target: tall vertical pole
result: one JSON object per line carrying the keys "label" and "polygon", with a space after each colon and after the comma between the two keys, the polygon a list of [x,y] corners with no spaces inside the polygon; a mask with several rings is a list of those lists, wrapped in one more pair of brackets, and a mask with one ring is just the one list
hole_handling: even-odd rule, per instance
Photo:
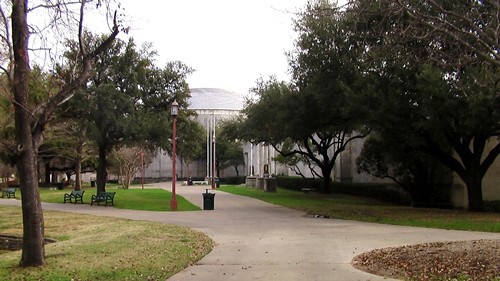
{"label": "tall vertical pole", "polygon": [[210,178],[210,173],[211,169],[210,168],[211,158],[210,154],[211,156],[210,150],[211,152],[210,146],[211,148],[210,139],[210,134],[211,130],[210,119],[207,119],[206,122],[207,129],[206,134],[206,180],[208,181]]}
{"label": "tall vertical pole", "polygon": [[173,142],[172,163],[172,190],[171,209],[173,210],[177,210],[176,189],[176,117],[173,117]]}
{"label": "tall vertical pole", "polygon": [[144,175],[145,177],[144,172],[144,150],[141,150],[141,179],[142,189],[144,189]]}
{"label": "tall vertical pole", "polygon": [[250,168],[249,175],[254,176],[254,145],[252,144],[250,144]]}
{"label": "tall vertical pole", "polygon": [[176,119],[178,112],[179,105],[175,100],[172,104],[171,115],[173,119],[173,139],[172,144],[173,142],[172,157],[172,191],[171,206],[171,210],[177,210],[176,189]]}
{"label": "tall vertical pole", "polygon": [[216,145],[215,128],[214,127],[212,143],[213,148],[212,149],[213,155],[213,159],[212,170],[213,168],[212,175],[212,189],[215,189],[216,187],[216,155],[215,151]]}
{"label": "tall vertical pole", "polygon": [[217,176],[216,171],[216,119],[215,114],[216,113],[212,112],[213,130],[212,147],[213,145],[212,151],[213,155],[212,162],[212,189],[215,189],[216,187],[216,180]]}

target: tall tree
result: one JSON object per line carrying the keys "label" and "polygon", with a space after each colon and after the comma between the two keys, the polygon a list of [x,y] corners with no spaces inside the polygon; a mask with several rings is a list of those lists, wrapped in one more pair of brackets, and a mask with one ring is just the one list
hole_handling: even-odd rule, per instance
{"label": "tall tree", "polygon": [[[76,89],[86,82],[91,74],[93,58],[106,49],[119,33],[118,25],[114,16],[114,22],[110,36],[94,49],[85,49],[83,45],[83,34],[84,26],[83,21],[86,10],[86,1],[78,2],[77,11],[78,38],[80,43],[79,56],[80,67],[76,79],[67,84],[61,86],[60,90],[53,94],[48,101],[38,108],[30,108],[28,100],[29,96],[29,80],[30,72],[29,49],[30,51],[28,13],[45,9],[50,12],[55,10],[57,15],[68,13],[72,10],[70,4],[65,2],[54,4],[28,6],[28,0],[14,0],[6,5],[11,8],[11,18],[7,17],[5,13],[5,5],[1,6],[1,21],[3,30],[11,36],[2,36],[2,44],[7,47],[6,54],[10,61],[1,68],[7,75],[11,86],[15,111],[15,120],[17,151],[16,160],[22,196],[23,224],[23,243],[22,256],[20,262],[20,266],[41,266],[45,264],[44,232],[44,225],[43,216],[38,189],[37,162],[37,151],[43,140],[43,133],[49,120],[58,106],[70,98]],[[51,25],[56,26],[61,22],[56,19],[52,21]],[[9,18],[12,22],[9,28]]]}
{"label": "tall tree", "polygon": [[[384,139],[405,134],[413,136],[413,141],[419,143],[419,150],[431,155],[456,173],[466,185],[470,210],[483,210],[482,179],[500,152],[500,141],[496,138],[500,135],[499,62],[499,19],[500,5],[495,1],[414,1],[392,0],[366,1],[353,1],[352,9],[355,31],[367,51],[363,58],[367,65],[366,69],[376,83],[377,97],[371,102],[383,104],[375,119],[377,129],[388,133]],[[397,122],[406,125],[398,128]]]}
{"label": "tall tree", "polygon": [[[294,86],[281,82],[271,80],[259,84],[255,91],[259,98],[256,102],[250,103],[244,110],[246,117],[243,122],[239,138],[256,143],[261,143],[272,145],[278,152],[284,156],[298,155],[306,158],[317,165],[321,171],[317,175],[323,179],[323,192],[330,193],[331,174],[337,157],[352,140],[364,137],[365,133],[355,133],[355,129],[362,129],[357,120],[341,113],[343,104],[347,107],[346,103],[330,103],[330,110],[336,111],[340,115],[326,124],[320,118],[325,118],[330,112],[322,114],[316,111],[327,110],[327,106],[318,103],[313,93],[306,91],[298,92]],[[336,93],[328,92],[333,95]]]}
{"label": "tall tree", "polygon": [[[92,155],[92,147],[89,142],[82,125],[85,120],[64,119],[59,112],[57,116],[58,122],[51,125],[45,136],[45,140],[39,149],[39,161],[45,165],[45,183],[51,183],[51,175],[54,171],[65,172],[69,178],[74,175],[75,177],[75,190],[81,190],[81,171],[84,169],[88,171],[95,170],[95,165],[90,161],[85,161],[90,159]],[[52,178],[53,183],[55,178]]]}
{"label": "tall tree", "polygon": [[245,164],[244,160],[243,143],[239,139],[234,137],[232,132],[233,128],[232,125],[235,123],[226,120],[219,123],[216,129],[217,140],[216,149],[216,158],[217,176],[219,176],[220,170],[226,168],[233,167],[237,176],[239,176],[239,171],[238,167]]}
{"label": "tall tree", "polygon": [[[189,91],[185,78],[192,70],[179,62],[170,62],[162,69],[153,66],[153,59],[156,54],[149,45],[145,45],[139,50],[131,38],[128,42],[116,40],[109,50],[96,58],[96,70],[86,88],[78,93],[72,101],[68,102],[65,110],[70,112],[80,119],[87,120],[86,129],[88,137],[96,143],[98,149],[97,190],[104,192],[107,178],[107,158],[114,149],[118,149],[122,146],[138,146],[148,148],[162,147],[168,151],[167,139],[164,137],[170,134],[169,120],[171,119],[168,109],[175,98],[181,106],[186,107],[186,101]],[[97,43],[102,39],[94,37],[92,41]],[[75,52],[67,54],[72,58]],[[157,126],[164,123],[166,126]]]}
{"label": "tall tree", "polygon": [[205,147],[205,143],[206,139],[205,130],[201,124],[192,118],[183,118],[184,115],[190,115],[191,113],[186,111],[186,109],[184,109],[179,112],[180,117],[177,127],[178,132],[177,145],[177,154],[182,162],[186,163],[187,171],[187,177],[191,177],[191,170],[190,165],[194,160],[203,159],[206,154]]}
{"label": "tall tree", "polygon": [[[296,49],[291,53],[289,62],[293,79],[293,84],[280,83],[272,79],[266,82],[260,82],[254,90],[260,100],[250,104],[245,110],[247,117],[245,125],[249,133],[253,134],[253,141],[272,145],[284,156],[300,155],[309,158],[321,171],[318,175],[323,178],[323,192],[330,192],[331,174],[338,156],[352,140],[365,137],[366,133],[362,120],[364,116],[354,102],[356,97],[361,91],[364,78],[359,69],[357,59],[358,47],[351,37],[342,19],[343,11],[328,1],[315,1],[307,4],[303,12],[299,14],[294,26],[299,35],[295,43]],[[286,151],[279,145],[286,141],[294,144]]]}

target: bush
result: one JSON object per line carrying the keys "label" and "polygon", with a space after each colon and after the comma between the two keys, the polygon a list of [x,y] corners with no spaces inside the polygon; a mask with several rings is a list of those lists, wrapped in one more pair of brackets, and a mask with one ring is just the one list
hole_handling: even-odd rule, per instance
{"label": "bush", "polygon": [[[411,201],[409,195],[399,187],[397,185],[385,184],[350,183],[332,182],[332,189],[334,193],[346,194],[356,196],[365,197],[382,200],[388,202],[402,204],[409,204]],[[298,177],[284,176],[277,176],[278,181],[277,183],[280,188],[299,191],[303,188],[312,188],[321,191],[323,182],[322,179],[314,179]]]}
{"label": "bush", "polygon": [[484,201],[484,210],[490,212],[495,212],[500,213],[500,200],[496,200],[494,201]]}
{"label": "bush", "polygon": [[345,194],[376,199],[381,200],[387,202],[401,204],[411,204],[411,199],[407,192],[403,191],[400,187],[394,184],[379,184],[357,183],[339,183],[335,182],[337,183],[333,183],[333,192],[336,193]]}
{"label": "bush", "polygon": [[226,184],[237,185],[244,184],[246,181],[246,176],[234,176],[232,177],[226,177],[220,178],[220,183]]}
{"label": "bush", "polygon": [[277,185],[281,188],[292,190],[299,191],[303,188],[310,188],[318,190],[320,190],[322,185],[323,184],[321,179],[315,179],[298,177],[286,176],[278,176],[277,179]]}

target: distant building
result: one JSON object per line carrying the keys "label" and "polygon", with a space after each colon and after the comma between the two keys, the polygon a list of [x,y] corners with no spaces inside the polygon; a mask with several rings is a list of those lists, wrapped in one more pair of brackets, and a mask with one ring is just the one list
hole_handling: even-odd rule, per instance
{"label": "distant building", "polygon": [[[188,109],[196,111],[197,116],[197,120],[206,130],[206,137],[207,155],[203,161],[193,161],[190,166],[190,176],[199,178],[212,177],[213,171],[213,146],[214,136],[216,141],[215,128],[221,120],[232,118],[237,116],[244,107],[245,98],[242,94],[222,89],[212,88],[190,88],[191,96],[188,101]],[[152,163],[145,169],[145,178],[163,179],[170,178],[172,174],[172,159],[162,151],[159,151]],[[177,163],[177,175],[178,179],[187,177],[187,167],[178,158]],[[234,169],[227,169],[221,172],[221,177],[234,176]],[[215,145],[215,151],[218,146]]]}

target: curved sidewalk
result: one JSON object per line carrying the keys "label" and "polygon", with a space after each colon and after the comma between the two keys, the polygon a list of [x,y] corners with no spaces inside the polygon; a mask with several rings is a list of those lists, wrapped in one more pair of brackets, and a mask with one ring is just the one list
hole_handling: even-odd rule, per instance
{"label": "curved sidewalk", "polygon": [[[44,209],[56,210],[176,224],[199,230],[208,234],[215,242],[214,250],[197,263],[169,279],[177,281],[248,280],[318,280],[391,280],[354,269],[349,263],[355,255],[378,248],[439,241],[483,239],[500,239],[500,233],[488,233],[444,230],[386,225],[334,219],[308,218],[301,212],[277,206],[253,199],[216,191],[215,210],[209,211],[179,212],[156,212],[125,210],[86,205],[60,204],[43,204]],[[177,193],[201,207],[202,203],[202,193],[208,186],[178,186]],[[18,200],[0,199],[0,204],[9,205],[20,205]],[[170,189],[169,182],[147,186]]]}

